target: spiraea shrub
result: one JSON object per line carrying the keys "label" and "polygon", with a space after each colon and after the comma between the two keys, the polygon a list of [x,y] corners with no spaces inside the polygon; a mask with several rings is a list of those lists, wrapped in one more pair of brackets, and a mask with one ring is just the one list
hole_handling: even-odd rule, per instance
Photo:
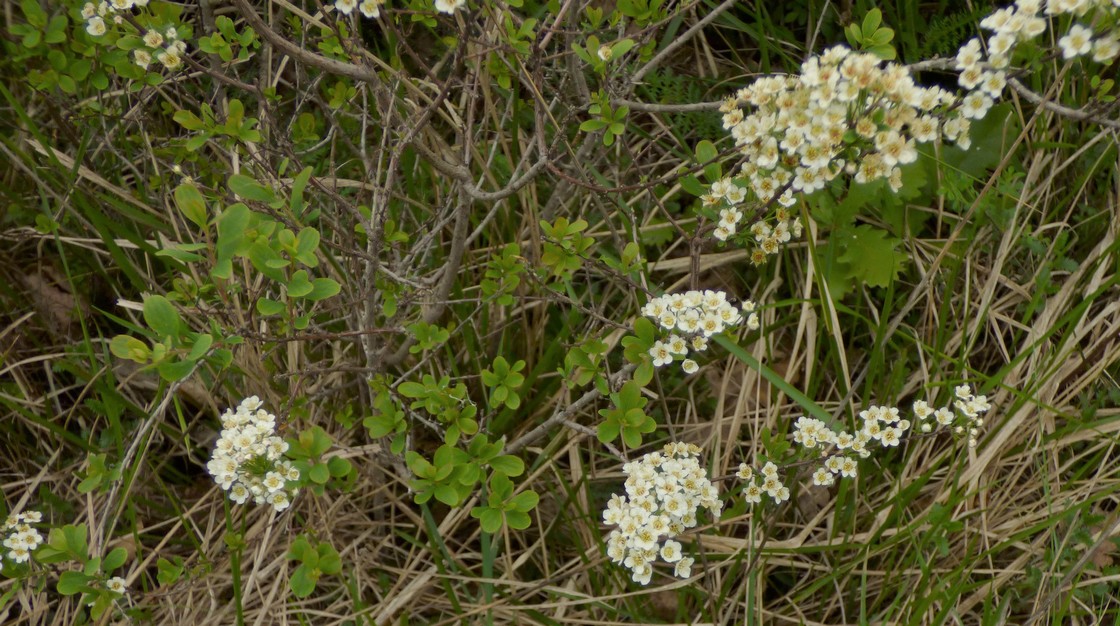
{"label": "spiraea shrub", "polygon": [[1120,5],[1114,0],[1019,0],[1010,4],[770,2],[399,0],[5,1],[0,46],[0,312],[1,621],[36,623],[435,623],[1109,623],[1116,620],[1117,477],[1118,275],[1116,59],[1120,51]]}

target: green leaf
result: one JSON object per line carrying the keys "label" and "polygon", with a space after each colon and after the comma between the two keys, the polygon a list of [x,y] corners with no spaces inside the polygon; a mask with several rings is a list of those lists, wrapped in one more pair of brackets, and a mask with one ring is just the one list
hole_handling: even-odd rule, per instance
{"label": "green leaf", "polygon": [[697,144],[696,151],[696,156],[698,164],[706,164],[703,169],[705,177],[709,183],[714,182],[720,179],[722,175],[721,165],[717,160],[719,152],[715,145],[711,141],[703,140]]}
{"label": "green leaf", "polygon": [[250,177],[240,174],[235,174],[230,177],[228,182],[229,188],[241,198],[266,203],[271,203],[277,200],[274,191],[270,188],[264,186],[254,179]]}
{"label": "green leaf", "polygon": [[173,564],[172,562],[164,558],[159,558],[157,562],[157,581],[163,586],[172,584],[179,580],[184,570],[181,558],[177,557],[177,562]]}
{"label": "green leaf", "polygon": [[172,118],[184,128],[191,131],[196,131],[203,130],[205,126],[204,122],[196,115],[190,111],[181,109],[175,112]]}
{"label": "green leaf", "polygon": [[312,283],[312,288],[304,297],[312,302],[316,302],[330,298],[336,295],[340,292],[341,288],[340,284],[335,280],[328,278],[316,278]]}
{"label": "green leaf", "polygon": [[256,304],[256,308],[259,313],[264,316],[271,316],[279,314],[285,310],[285,305],[281,302],[267,298],[259,298]]}
{"label": "green leaf", "polygon": [[208,352],[214,341],[212,335],[204,333],[199,335],[195,339],[190,352],[187,357],[187,359],[192,361],[200,359]]}
{"label": "green leaf", "polygon": [[319,562],[319,569],[323,574],[332,575],[338,574],[342,568],[342,562],[340,556],[333,548],[324,542],[320,544],[320,550],[321,554]]}
{"label": "green leaf", "polygon": [[512,477],[521,475],[524,470],[524,462],[518,457],[511,455],[502,455],[490,460],[489,465],[494,471],[499,472],[504,475]]}
{"label": "green leaf", "polygon": [[143,316],[147,324],[156,334],[158,338],[173,337],[177,338],[180,333],[180,327],[181,321],[178,313],[168,299],[160,295],[152,295],[144,299],[143,308]]}
{"label": "green leaf", "polygon": [[349,461],[341,457],[334,456],[327,461],[327,465],[330,475],[335,478],[343,478],[351,472],[352,467]]}
{"label": "green leaf", "polygon": [[877,8],[873,8],[868,12],[863,21],[862,26],[862,33],[867,36],[876,31],[879,27],[882,21],[882,14],[881,10]]}
{"label": "green leaf", "polygon": [[600,424],[597,429],[597,438],[603,443],[609,443],[613,441],[619,436],[621,425],[617,420],[607,420]]}
{"label": "green leaf", "polygon": [[151,352],[147,344],[135,338],[128,335],[117,335],[110,342],[110,352],[119,358],[132,360],[141,364],[145,364],[150,360]]}
{"label": "green leaf", "polygon": [[871,286],[886,287],[893,281],[907,259],[906,255],[894,250],[902,241],[887,232],[868,225],[861,225],[854,228],[840,230],[832,237],[841,239],[840,243],[844,251],[839,260],[850,265],[853,276]]}
{"label": "green leaf", "polygon": [[103,560],[101,566],[102,571],[107,573],[117,569],[123,565],[127,557],[127,551],[123,548],[119,547],[112,550]]}
{"label": "green leaf", "polygon": [[89,583],[93,578],[79,571],[66,571],[61,573],[56,588],[61,595],[67,596],[74,595],[90,590]]}
{"label": "green leaf", "polygon": [[174,198],[177,206],[184,216],[200,228],[205,230],[208,220],[206,202],[198,189],[193,183],[182,183],[174,190]]}
{"label": "green leaf", "polygon": [[314,569],[304,564],[297,567],[293,572],[289,581],[290,587],[294,595],[299,598],[305,598],[311,595],[314,591],[318,578],[318,574],[314,573]]}
{"label": "green leaf", "polygon": [[324,484],[329,480],[330,476],[329,467],[325,464],[315,464],[310,467],[309,473],[309,479],[313,482],[320,485]]}
{"label": "green leaf", "polygon": [[191,361],[169,361],[160,364],[157,369],[161,377],[168,382],[176,382],[185,378],[191,373],[195,366],[195,363]]}
{"label": "green leaf", "polygon": [[310,166],[303,169],[293,180],[289,208],[295,216],[301,216],[306,205],[304,201],[303,194],[311,175],[312,169]]}
{"label": "green leaf", "polygon": [[287,285],[288,296],[299,298],[312,293],[314,289],[313,285],[308,279],[308,274],[306,270],[299,270],[293,274]]}
{"label": "green leaf", "polygon": [[[486,532],[491,533],[497,532],[501,527],[504,516],[502,511],[497,509],[486,507],[476,507],[472,510],[472,514],[479,519],[481,528]],[[478,514],[474,515],[477,510]]]}
{"label": "green leaf", "polygon": [[523,512],[527,512],[536,507],[539,502],[539,496],[535,491],[527,490],[515,496],[509,501],[507,509]]}
{"label": "green leaf", "polygon": [[523,530],[528,528],[531,524],[531,520],[530,516],[523,512],[519,511],[507,511],[505,514],[506,522],[509,527],[516,530]]}
{"label": "green leaf", "polygon": [[451,485],[442,484],[436,486],[434,490],[434,495],[437,500],[449,506],[457,506],[460,501],[458,491]]}

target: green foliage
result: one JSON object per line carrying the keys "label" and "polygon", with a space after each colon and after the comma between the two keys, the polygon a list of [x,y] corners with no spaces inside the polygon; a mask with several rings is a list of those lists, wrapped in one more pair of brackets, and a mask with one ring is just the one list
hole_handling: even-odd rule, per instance
{"label": "green foliage", "polygon": [[204,103],[201,106],[202,118],[183,108],[175,113],[174,120],[187,130],[199,132],[199,134],[186,141],[184,147],[190,152],[196,151],[212,139],[220,139],[225,148],[230,148],[238,142],[253,143],[261,141],[260,131],[256,129],[259,120],[245,116],[244,106],[239,99],[232,99],[228,105],[228,114],[224,123],[218,123],[210,106]]}
{"label": "green foliage", "polygon": [[471,515],[480,521],[483,532],[496,533],[504,524],[515,530],[524,530],[532,523],[528,513],[539,503],[539,495],[533,491],[527,491],[514,495],[514,484],[505,474],[495,473],[489,483],[489,491],[486,498],[486,504],[472,508]]}
{"label": "green foliage", "polygon": [[631,448],[639,448],[642,444],[642,435],[653,432],[656,428],[656,422],[643,411],[648,401],[642,394],[640,384],[633,380],[624,384],[619,391],[609,395],[614,408],[598,410],[604,420],[597,429],[597,437],[604,443],[609,443],[621,436],[624,443]]}
{"label": "green foliage", "polygon": [[616,4],[618,13],[631,19],[639,26],[645,26],[660,21],[665,18],[667,9],[665,0],[621,0]]}
{"label": "green foliage", "polygon": [[260,42],[255,31],[251,28],[247,27],[239,33],[232,20],[226,16],[218,16],[215,21],[217,30],[209,36],[199,37],[198,42],[199,49],[209,54],[216,54],[224,63],[230,63],[234,58],[234,48],[237,48],[236,57],[238,61],[244,61],[248,59],[251,51],[260,47]]}
{"label": "green foliage", "polygon": [[369,382],[370,388],[374,394],[372,402],[374,413],[363,420],[363,424],[371,438],[379,438],[391,435],[390,449],[393,454],[402,454],[407,441],[408,427],[408,422],[405,418],[405,413],[400,407],[389,390],[388,384],[384,377],[373,377]]}
{"label": "green foliage", "polygon": [[121,474],[120,467],[106,464],[107,454],[90,454],[87,460],[88,468],[83,479],[78,486],[79,493],[86,494],[95,490],[102,491],[110,487],[113,482],[120,480]]}
{"label": "green foliage", "polygon": [[[602,75],[606,74],[611,63],[619,59],[633,48],[636,42],[628,38],[621,39],[609,45],[601,44],[597,36],[592,35],[586,39],[586,47],[577,42],[573,42],[572,47],[577,56],[585,63],[591,66],[596,73]],[[584,131],[597,130],[602,127],[586,128],[581,127]],[[599,114],[601,110],[591,110],[591,114]],[[610,144],[605,137],[604,141],[606,145]]]}
{"label": "green foliage", "polygon": [[882,12],[876,7],[867,13],[861,25],[854,22],[845,29],[845,35],[850,45],[857,50],[873,54],[884,60],[893,60],[897,58],[897,53],[895,49],[890,43],[894,37],[894,30],[881,25],[882,21]]}
{"label": "green foliage", "polygon": [[314,493],[321,496],[328,485],[337,488],[344,485],[347,478],[353,478],[351,462],[337,455],[324,460],[323,455],[330,449],[333,443],[328,433],[321,427],[315,426],[299,433],[297,438],[287,440],[290,447],[287,454],[293,461],[293,465],[300,471],[299,486],[309,486]]}
{"label": "green foliage", "polygon": [[447,342],[450,336],[450,330],[439,326],[421,321],[412,324],[407,327],[410,333],[416,341],[409,351],[414,354],[434,349]]}
{"label": "green foliage", "polygon": [[518,360],[511,366],[504,357],[498,356],[490,369],[482,370],[481,375],[482,382],[490,389],[489,404],[490,408],[497,408],[503,405],[508,409],[515,410],[521,406],[521,400],[518,391],[525,379],[524,375],[520,373],[524,368],[526,364],[524,360]]}
{"label": "green foliage", "polygon": [[624,348],[624,356],[629,363],[638,365],[632,379],[643,387],[652,380],[654,368],[649,351],[657,340],[657,330],[651,321],[641,316],[634,322],[634,335],[623,338],[621,342]]}
{"label": "green foliage", "polygon": [[122,567],[127,559],[127,551],[120,547],[112,549],[104,558],[89,555],[88,527],[84,524],[51,528],[47,542],[36,551],[34,557],[39,563],[50,564],[76,561],[82,569],[61,572],[55,590],[63,596],[81,595],[81,606],[89,606],[92,618],[98,619],[113,607],[120,594],[106,588],[105,581],[109,579],[113,571]]}
{"label": "green foliage", "polygon": [[543,244],[542,264],[550,270],[552,275],[563,280],[570,280],[574,272],[580,268],[594,240],[582,234],[588,226],[587,221],[580,219],[573,222],[562,216],[551,224],[541,220],[540,225],[546,239]]}
{"label": "green foliage", "polygon": [[157,580],[161,586],[168,586],[172,585],[180,579],[185,571],[185,565],[182,557],[175,556],[173,561],[163,558],[159,558],[157,562]]}
{"label": "green foliage", "polygon": [[[149,344],[128,335],[116,335],[109,344],[110,350],[115,356],[155,368],[163,379],[169,382],[182,380],[195,370],[201,362],[208,362],[220,367],[226,367],[232,360],[232,351],[228,346],[240,344],[241,338],[237,336],[222,337],[216,324],[211,325],[211,333],[192,332],[186,329],[182,319],[174,305],[165,296],[153,295],[145,298],[143,306],[143,317],[148,328]],[[219,338],[222,347],[215,348],[215,337]]]}
{"label": "green foliage", "polygon": [[602,363],[609,347],[604,341],[597,339],[588,339],[572,347],[565,355],[563,365],[557,371],[574,387],[582,387],[595,380],[597,385],[607,383],[602,373]]}
{"label": "green foliage", "polygon": [[506,46],[503,50],[493,52],[487,56],[487,69],[501,88],[508,90],[513,87],[513,80],[516,76],[517,70],[515,63],[529,58],[537,24],[537,19],[531,18],[515,21],[513,14],[509,12],[503,12],[502,17],[503,28],[501,32],[504,36],[502,42]]}
{"label": "green foliage", "polygon": [[314,591],[318,582],[323,575],[333,576],[339,574],[342,569],[342,563],[340,555],[330,544],[324,541],[313,543],[313,539],[307,535],[299,535],[290,547],[286,558],[299,563],[293,571],[289,580],[290,589],[297,598],[305,598],[311,595]]}
{"label": "green foliage", "polygon": [[[504,441],[491,442],[487,436],[480,434],[472,439],[464,450],[445,443],[439,447],[430,461],[414,450],[406,452],[405,461],[415,477],[409,484],[415,492],[415,502],[422,505],[433,498],[449,506],[457,506],[466,501],[484,479],[490,481],[492,490],[495,479],[502,485],[502,480],[521,475],[524,471],[524,463],[515,456],[502,454]],[[509,497],[502,496],[500,510],[527,513],[536,503],[535,498],[530,507],[523,508],[533,494],[516,500],[516,504],[507,509]],[[519,522],[523,518],[513,514],[514,519]]]}
{"label": "green foliage", "polygon": [[507,244],[502,249],[500,254],[491,258],[484,273],[484,277],[480,284],[484,296],[502,306],[508,306],[514,303],[514,295],[521,282],[521,275],[525,270],[525,263],[521,256],[520,246],[516,244]]}
{"label": "green foliage", "polygon": [[629,113],[629,107],[623,105],[616,108],[611,108],[609,96],[604,92],[596,92],[593,96],[595,102],[589,106],[588,111],[592,118],[585,121],[580,125],[580,130],[586,132],[603,131],[603,145],[608,146],[613,145],[616,139],[624,134],[626,127],[626,119]]}
{"label": "green foliage", "polygon": [[445,375],[438,380],[431,375],[425,375],[420,383],[414,382],[403,382],[398,387],[398,391],[402,396],[413,399],[410,409],[423,409],[448,427],[443,437],[447,445],[454,446],[462,435],[472,436],[478,432],[478,424],[476,420],[477,406],[469,399],[466,386],[461,383],[451,386],[449,377]]}

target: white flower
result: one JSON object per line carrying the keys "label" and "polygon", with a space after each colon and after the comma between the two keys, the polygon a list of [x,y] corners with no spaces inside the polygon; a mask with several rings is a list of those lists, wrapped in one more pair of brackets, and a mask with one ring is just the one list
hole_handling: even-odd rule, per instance
{"label": "white flower", "polygon": [[1107,36],[1093,41],[1093,54],[1092,58],[1094,62],[1103,63],[1108,63],[1120,53],[1120,43],[1115,36]]}
{"label": "white flower", "polygon": [[140,48],[134,50],[133,54],[135,63],[140,67],[146,69],[150,64],[152,59],[150,53]]}
{"label": "white flower", "polygon": [[126,581],[120,577],[112,577],[105,582],[105,586],[109,591],[120,594],[124,594],[127,593],[127,588]]}
{"label": "white flower", "polygon": [[597,52],[597,56],[603,61],[610,61],[613,56],[613,52],[610,46],[605,45],[601,45]]}
{"label": "white flower", "polygon": [[672,352],[666,344],[660,341],[658,341],[650,348],[649,353],[653,358],[653,364],[656,368],[672,362],[673,360]]}
{"label": "white flower", "polygon": [[1066,36],[1059,39],[1059,45],[1062,49],[1063,58],[1068,59],[1087,54],[1092,50],[1092,38],[1093,32],[1080,24],[1073,24]]}
{"label": "white flower", "polygon": [[86,29],[89,34],[93,36],[100,36],[105,34],[107,30],[106,25],[102,17],[96,16],[89,19],[87,23]]}
{"label": "white flower", "polygon": [[[722,506],[717,489],[707,478],[698,461],[700,449],[693,444],[671,443],[661,449],[624,465],[626,496],[613,495],[603,514],[604,522],[617,525],[607,536],[607,552],[613,562],[620,563],[631,570],[633,579],[641,584],[647,584],[652,576],[652,563],[659,557],[667,563],[687,562],[684,567],[687,576],[692,560],[682,556],[681,544],[673,538],[685,529],[697,526],[696,512],[699,507],[707,508],[717,517]],[[659,545],[662,536],[666,540]]]}
{"label": "white flower", "polygon": [[661,558],[668,563],[674,563],[682,559],[683,555],[681,551],[681,543],[671,540],[667,540],[662,546],[660,553]]}
{"label": "white flower", "polygon": [[161,52],[156,55],[156,59],[166,68],[173,71],[182,65],[182,60],[179,55],[172,51],[169,50]]}
{"label": "white flower", "polygon": [[435,0],[435,6],[436,10],[443,13],[452,14],[460,8],[466,5],[466,0]]}
{"label": "white flower", "polygon": [[377,18],[380,14],[380,7],[383,1],[384,0],[363,0],[359,5],[359,10],[365,18]]}
{"label": "white flower", "polygon": [[685,359],[682,363],[682,368],[684,372],[688,374],[692,374],[698,371],[699,367],[696,361],[689,359]]}
{"label": "white flower", "polygon": [[833,474],[826,468],[821,467],[816,470],[813,475],[813,484],[819,486],[829,486],[833,484],[835,480]]}
{"label": "white flower", "polygon": [[144,42],[148,47],[155,48],[162,46],[164,39],[161,33],[154,30],[149,30],[143,37]]}
{"label": "white flower", "polygon": [[694,563],[694,559],[690,557],[684,557],[677,562],[674,568],[674,575],[680,578],[689,578],[691,575],[691,567]]}
{"label": "white flower", "polygon": [[345,15],[350,15],[357,6],[359,0],[335,0],[334,6],[337,10]]}

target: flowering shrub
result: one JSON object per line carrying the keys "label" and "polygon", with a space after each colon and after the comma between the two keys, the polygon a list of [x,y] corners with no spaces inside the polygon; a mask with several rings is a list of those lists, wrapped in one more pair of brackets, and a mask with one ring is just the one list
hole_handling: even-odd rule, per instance
{"label": "flowering shrub", "polygon": [[[716,488],[699,465],[700,448],[692,444],[670,443],[661,451],[648,454],[624,465],[626,496],[613,495],[603,513],[603,522],[617,527],[608,534],[607,553],[612,561],[630,569],[635,583],[649,584],[658,555],[666,562],[675,564],[675,575],[689,577],[694,560],[683,556],[680,543],[675,540],[685,529],[695,527],[697,507],[707,508],[717,520],[723,505]],[[858,472],[858,463],[852,455],[867,459],[875,448],[898,447],[911,426],[911,421],[901,417],[899,408],[873,405],[859,413],[861,428],[854,434],[842,430],[835,432],[818,419],[801,416],[793,424],[792,440],[805,452],[824,460],[812,473],[813,486],[832,486],[838,478],[855,478]],[[956,387],[954,404],[934,410],[924,401],[915,402],[912,412],[926,434],[936,427],[950,428],[955,434],[968,436],[969,447],[975,446],[982,417],[990,408],[986,396],[973,394],[968,384]],[[740,464],[735,476],[746,483],[741,490],[748,505],[760,504],[765,493],[776,505],[789,500],[792,491],[781,479],[782,466],[770,459],[757,471],[746,462]],[[802,466],[795,456],[782,461],[786,467]]]}
{"label": "flowering shrub", "polygon": [[[334,0],[332,7],[343,14],[350,15],[356,7],[365,18],[376,18],[380,16],[380,9],[385,4],[385,0]],[[434,0],[434,8],[440,13],[452,14],[466,6],[466,0]]]}
{"label": "flowering shrub", "polygon": [[141,69],[147,69],[153,60],[157,61],[167,70],[174,71],[183,67],[187,44],[180,36],[179,29],[174,25],[166,23],[167,19],[150,12],[139,17],[149,26],[142,34],[135,27],[136,21],[126,20],[125,15],[131,16],[132,9],[145,9],[149,4],[149,0],[103,0],[98,3],[88,2],[82,8],[81,15],[86,21],[86,31],[91,35],[99,38],[110,33],[110,28],[117,27],[121,28],[112,43],[125,50],[131,50],[133,60]]}
{"label": "flowering shrub", "polygon": [[723,506],[717,489],[706,476],[698,461],[701,450],[693,444],[670,443],[659,452],[651,453],[624,465],[626,496],[613,495],[603,514],[604,523],[616,526],[608,535],[607,552],[612,561],[630,568],[634,582],[647,585],[652,577],[653,565],[659,558],[674,566],[674,576],[689,578],[694,559],[683,555],[681,544],[673,539],[687,529],[697,526],[697,511],[704,507],[717,520]]}
{"label": "flowering shrub", "polygon": [[[1089,55],[1095,63],[1110,64],[1120,52],[1120,3],[1113,0],[1016,0],[1014,5],[999,9],[980,21],[980,27],[993,33],[987,40],[987,53],[982,52],[979,38],[973,38],[961,48],[956,58],[956,68],[961,71],[958,80],[962,87],[973,92],[968,97],[980,102],[990,102],[992,98],[998,98],[1007,84],[1007,72],[1018,45],[1035,39],[1046,33],[1048,20],[1039,13],[1049,16],[1073,15],[1076,19],[1058,42],[1062,57],[1067,60]],[[1096,25],[1103,32],[1099,34],[1086,24]]]}
{"label": "flowering shrub", "polygon": [[[1050,196],[1024,188],[1076,164],[1072,158],[1044,176],[1000,151],[994,104],[1048,53],[1034,44],[1053,27],[1053,65],[1113,64],[1117,55],[1117,0],[1019,1],[980,22],[984,35],[960,47],[963,12],[934,50],[948,58],[922,62],[914,36],[894,50],[875,17],[845,27],[826,11],[817,35],[847,33],[850,46],[788,47],[744,62],[794,71],[758,78],[723,102],[704,102],[683,56],[712,23],[738,24],[743,3],[535,3],[452,0],[327,0],[309,3],[28,0],[14,5],[0,66],[29,76],[0,88],[15,129],[5,142],[7,221],[0,236],[38,254],[58,255],[72,288],[41,308],[64,312],[85,293],[83,277],[104,279],[106,291],[73,306],[118,302],[112,313],[82,325],[83,349],[50,355],[52,367],[3,387],[0,404],[75,460],[39,482],[81,475],[82,509],[51,500],[51,518],[89,521],[53,530],[45,547],[31,512],[11,517],[0,532],[7,570],[55,577],[43,564],[68,562],[55,587],[79,621],[118,608],[138,620],[160,602],[125,609],[126,579],[136,589],[202,582],[212,563],[229,563],[229,622],[245,623],[245,609],[289,598],[240,584],[248,560],[288,553],[291,594],[327,615],[334,601],[370,608],[369,622],[456,622],[461,606],[495,602],[495,581],[554,571],[552,536],[604,539],[572,515],[547,520],[558,501],[586,497],[587,480],[554,485],[546,478],[624,460],[625,487],[605,506],[606,554],[644,586],[659,568],[683,579],[694,573],[687,532],[734,509],[718,531],[748,549],[794,525],[780,518],[812,488],[843,485],[835,519],[858,526],[888,490],[853,490],[842,481],[880,470],[863,459],[937,431],[977,447],[990,401],[962,385],[946,405],[869,406],[847,420],[834,419],[810,397],[846,406],[839,393],[900,393],[975,352],[991,372],[1037,319],[1057,320],[1047,291],[1016,309],[1029,277],[991,274],[982,289],[969,289],[992,226],[1009,226],[997,257],[1002,268],[1023,268],[1014,245],[1055,225],[1030,223]],[[202,411],[212,394],[247,381],[288,397],[299,438],[281,439],[276,418],[254,395],[227,409],[206,472],[222,488],[175,510],[226,514],[225,541],[149,540],[164,524],[142,472],[195,473],[192,423],[172,411]],[[7,372],[48,361],[27,354],[18,327],[48,316],[20,312],[1,331]],[[995,380],[1035,382],[1022,373],[1055,338],[1093,339],[1050,328],[1020,343],[1036,351]],[[642,299],[667,284],[720,284],[767,302],[765,334],[757,302],[699,288]],[[428,571],[454,608],[424,606],[425,577],[395,587],[398,573]],[[974,311],[974,293],[999,328],[956,333],[957,313]],[[716,85],[733,79],[726,46],[700,46]],[[678,443],[641,455],[686,431],[734,474],[708,475],[696,445]],[[293,528],[291,548],[260,543],[259,523],[270,516]],[[795,246],[780,263],[756,272],[733,265],[744,253],[707,254],[727,242],[743,246],[755,265]],[[959,70],[960,93],[918,84],[918,71]],[[1044,103],[1057,112],[1082,92],[1082,80],[1068,77]],[[348,591],[352,554],[387,570]],[[941,503],[956,484],[935,464],[928,485]],[[732,354],[703,378],[696,374],[713,342]],[[372,556],[331,544],[381,532]],[[1083,267],[1071,252],[1053,267],[1076,288]],[[1116,146],[1104,135],[1082,155],[1110,162]],[[915,455],[898,455],[882,471],[911,477]],[[746,432],[760,434],[757,458],[735,458]],[[279,517],[298,494],[331,502]],[[352,528],[320,538],[323,511]],[[1067,142],[1063,135],[1026,137],[1038,152]],[[1086,176],[1071,204],[1104,196]],[[1107,220],[1065,206],[1068,225]],[[36,346],[65,345],[76,338],[54,331]],[[792,405],[807,413],[784,421],[778,408]],[[1006,134],[1031,117],[1014,110]],[[735,344],[733,335],[759,341],[751,352]],[[752,570],[765,585],[774,560]],[[973,572],[925,563],[917,571]],[[1003,432],[984,461],[1009,446]],[[222,554],[178,554],[194,544]],[[1095,346],[1084,354],[1114,354],[1113,346]],[[44,110],[59,124],[36,127]],[[103,346],[98,331],[122,332]],[[404,616],[401,601],[422,607]]]}
{"label": "flowering shrub", "polygon": [[[853,434],[845,430],[834,431],[821,420],[804,416],[796,418],[793,427],[792,441],[810,454],[819,456],[823,461],[812,473],[812,484],[818,486],[831,486],[837,478],[857,476],[857,463],[851,455],[868,459],[876,448],[898,447],[912,426],[911,420],[902,417],[897,407],[873,405],[859,412],[860,429]],[[912,413],[924,434],[938,428],[950,428],[955,435],[967,435],[969,447],[976,447],[979,429],[983,424],[982,415],[990,409],[986,396],[973,394],[968,384],[955,388],[955,399],[952,405],[933,410],[924,399],[914,402]],[[777,503],[787,500],[790,493],[778,478],[778,467],[769,461],[758,474],[746,463],[741,463],[736,476],[747,482],[743,489],[747,503],[759,503],[764,492]],[[761,484],[757,481],[761,473]]]}
{"label": "flowering shrub", "polygon": [[665,339],[656,341],[648,350],[655,367],[666,365],[677,359],[682,359],[682,369],[689,374],[696,372],[699,367],[696,361],[688,357],[690,347],[695,352],[706,351],[709,337],[735,327],[745,320],[747,328],[754,330],[760,327],[754,301],[746,300],[741,305],[741,309],[728,301],[725,292],[708,290],[702,291],[691,290],[684,293],[659,296],[651,299],[642,309],[642,314],[655,321],[661,329],[670,333]]}
{"label": "flowering shrub", "polygon": [[702,198],[703,206],[719,213],[719,223],[712,235],[723,242],[735,236],[744,217],[743,203],[777,203],[773,226],[749,209],[747,219],[753,221],[749,233],[756,245],[751,258],[757,264],[779,251],[780,245],[801,234],[801,222],[788,213],[800,194],[813,194],[844,172],[860,184],[887,179],[892,190],[902,189],[902,166],[917,160],[916,144],[946,139],[968,148],[969,120],[985,116],[986,106],[959,106],[956,97],[942,88],[918,86],[904,65],[883,62],[873,54],[855,52],[844,46],[835,46],[803,63],[799,75],[760,77],[722,105],[723,125],[745,158],[731,179],[717,181]]}
{"label": "flowering shrub", "polygon": [[297,491],[290,483],[300,479],[300,471],[282,457],[288,448],[288,443],[275,434],[276,416],[263,409],[258,396],[250,396],[242,401],[235,410],[227,410],[222,416],[222,430],[207,468],[217,484],[229,494],[229,499],[238,504],[244,503],[251,497],[256,504],[269,504],[277,511],[282,511],[289,506]]}
{"label": "flowering shrub", "polygon": [[41,522],[42,516],[40,512],[34,511],[27,511],[20,513],[15,513],[8,516],[0,530],[1,543],[6,550],[5,557],[17,563],[25,563],[30,559],[31,555],[43,542],[43,536],[31,525]]}

